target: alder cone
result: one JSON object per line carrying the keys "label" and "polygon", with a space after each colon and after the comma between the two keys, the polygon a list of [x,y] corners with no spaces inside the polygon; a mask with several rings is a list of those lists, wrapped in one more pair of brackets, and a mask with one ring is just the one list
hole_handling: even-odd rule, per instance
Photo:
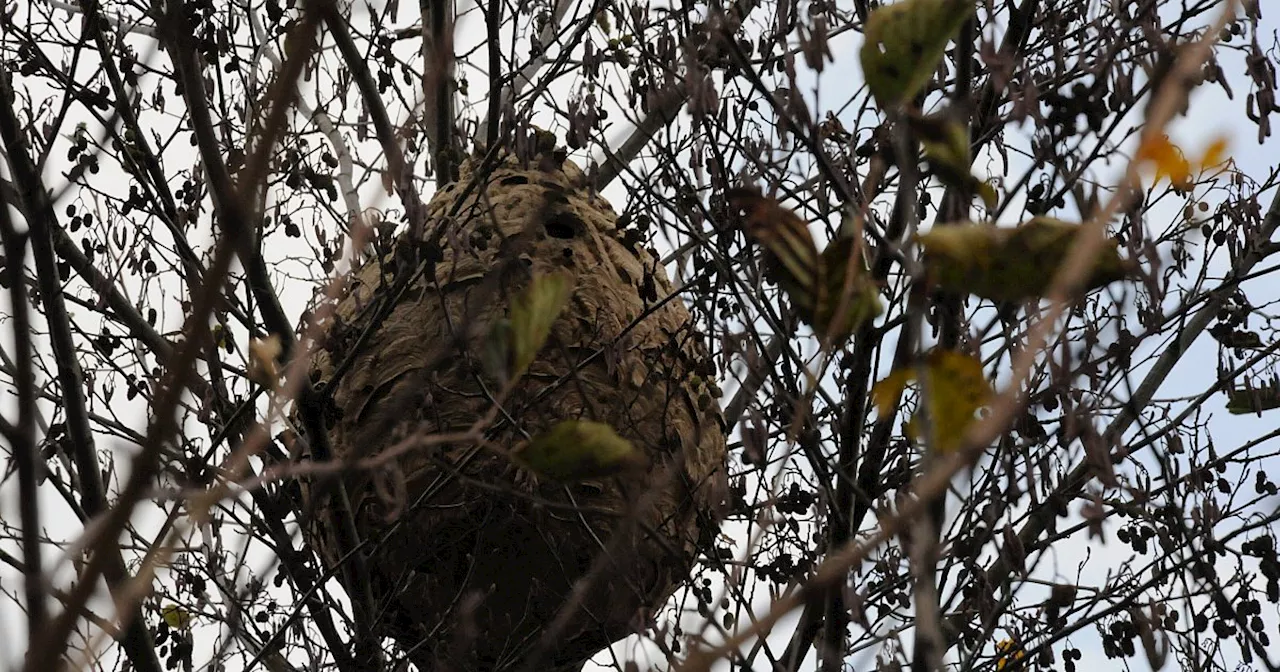
{"label": "alder cone", "polygon": [[[442,189],[428,205],[429,229],[443,225],[442,259],[391,300],[397,277],[395,253],[386,253],[354,272],[312,364],[312,382],[332,386],[325,415],[334,457],[347,460],[369,457],[418,437],[466,431],[488,412],[502,387],[501,361],[488,336],[533,274],[565,273],[573,292],[542,350],[485,431],[490,447],[461,443],[413,447],[378,468],[348,471],[343,477],[367,560],[376,634],[393,637],[423,669],[510,670],[534,662],[546,667],[575,668],[611,642],[643,629],[692,569],[700,549],[713,534],[725,491],[725,436],[713,382],[714,365],[657,259],[621,230],[609,204],[586,187],[583,172],[571,162],[542,156],[526,164],[512,157],[480,175],[477,158],[464,163],[459,181]],[[513,464],[502,452],[564,420],[577,418],[606,422],[641,449],[649,467],[623,476],[566,485],[541,479]],[[334,489],[304,483],[304,533],[332,568],[348,550],[335,517]],[[583,598],[548,647],[531,660],[539,639],[585,576]],[[349,359],[351,365],[335,379],[335,369]]]}

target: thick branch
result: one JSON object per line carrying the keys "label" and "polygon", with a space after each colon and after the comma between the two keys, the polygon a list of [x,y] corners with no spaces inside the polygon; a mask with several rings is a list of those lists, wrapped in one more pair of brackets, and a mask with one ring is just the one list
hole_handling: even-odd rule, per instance
{"label": "thick branch", "polygon": [[458,159],[455,132],[454,60],[453,37],[454,24],[453,0],[420,0],[420,14],[424,29],[422,53],[424,66],[423,81],[425,113],[428,143],[436,173],[437,186],[442,188],[457,178]]}
{"label": "thick branch", "polygon": [[19,484],[19,502],[23,560],[26,566],[23,576],[28,618],[28,646],[34,646],[36,635],[45,624],[48,614],[41,550],[38,486],[41,476],[40,454],[35,440],[36,384],[32,358],[32,332],[25,266],[26,236],[18,232],[11,219],[7,200],[0,197],[0,228],[6,259],[4,273],[11,297],[15,366],[14,380],[18,399],[18,418],[15,425],[5,420],[0,431],[9,443],[18,474]]}

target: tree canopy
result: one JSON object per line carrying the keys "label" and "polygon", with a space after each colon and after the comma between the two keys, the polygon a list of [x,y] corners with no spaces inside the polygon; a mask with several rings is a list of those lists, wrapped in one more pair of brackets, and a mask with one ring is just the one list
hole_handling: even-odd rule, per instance
{"label": "tree canopy", "polygon": [[[395,589],[365,590],[375,563],[366,500],[389,528],[431,509],[436,492],[407,492],[382,444],[372,456],[332,450],[333,427],[376,443],[405,438],[332,412],[335,396],[374,398],[395,361],[351,361],[320,361],[382,328],[351,287],[363,278],[401,278],[396,301],[455,301],[458,283],[502,287],[482,321],[401,336],[444,351],[438,369],[466,366],[475,390],[445,375],[399,384],[465,396],[467,428],[409,432],[417,447],[485,444],[495,463],[571,494],[654,471],[654,446],[672,447],[678,478],[723,478],[723,490],[680,524],[631,512],[617,529],[675,527],[663,572],[678,571],[665,603],[624,620],[628,636],[596,655],[585,669],[1074,670],[1086,665],[1275,670],[1280,581],[1278,552],[1276,263],[1280,168],[1265,155],[1277,106],[1276,35],[1259,0],[894,0],[651,3],[605,0],[443,2],[37,0],[0,10],[0,331],[0,431],[6,465],[0,493],[0,621],[9,625],[3,663],[23,669],[393,670],[436,665],[380,625]],[[438,206],[449,192],[499,223],[504,201],[487,183],[554,191],[564,208],[538,211],[542,240],[569,241],[564,258],[624,250],[626,262],[586,263],[557,276],[520,235],[489,236],[480,219]],[[594,373],[638,372],[637,389],[673,391],[696,434],[622,419],[662,406],[589,386]],[[508,669],[537,669],[594,586],[625,582],[596,562]],[[573,391],[581,417],[513,416],[508,392],[548,380]],[[340,482],[377,496],[334,496],[339,554],[305,531],[308,499]],[[426,393],[369,414],[396,423],[444,402]],[[459,616],[447,641],[471,647],[509,634],[473,629]],[[470,278],[438,275],[466,251],[493,262]],[[627,300],[581,299],[586,281],[625,285]],[[539,514],[587,518],[600,511],[538,498]],[[493,598],[467,591],[459,605]],[[429,550],[448,538],[413,539]]]}

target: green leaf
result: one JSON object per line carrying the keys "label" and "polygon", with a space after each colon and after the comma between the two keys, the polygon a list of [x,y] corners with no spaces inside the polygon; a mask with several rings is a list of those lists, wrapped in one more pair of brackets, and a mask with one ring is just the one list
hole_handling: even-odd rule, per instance
{"label": "green leaf", "polygon": [[[570,281],[563,273],[534,277],[527,289],[511,304],[508,322],[495,325],[494,341],[508,339],[511,355],[511,379],[517,378],[525,372],[547,340],[552,326],[567,302],[571,294]],[[500,335],[495,332],[499,329],[506,333]]]}
{"label": "green leaf", "polygon": [[1280,408],[1280,383],[1273,382],[1268,384],[1230,389],[1226,393],[1228,398],[1227,405],[1228,412],[1235,415],[1256,414],[1260,416],[1262,412]]}
{"label": "green leaf", "polygon": [[643,467],[646,461],[630,441],[618,435],[609,424],[587,420],[567,420],[560,422],[544,433],[512,450],[511,457],[517,464],[543,477],[568,482],[600,478]]}
{"label": "green leaf", "polygon": [[894,108],[911,99],[927,84],[941,62],[947,45],[957,34],[966,20],[974,15],[976,0],[902,0],[893,4],[879,7],[868,16],[864,29],[865,42],[860,53],[865,81],[882,109]]}
{"label": "green leaf", "polygon": [[865,322],[879,316],[882,311],[879,289],[867,272],[863,259],[857,248],[855,234],[849,231],[843,232],[823,250],[820,261],[823,269],[824,284],[818,298],[812,323],[816,332],[834,346],[840,346]]}

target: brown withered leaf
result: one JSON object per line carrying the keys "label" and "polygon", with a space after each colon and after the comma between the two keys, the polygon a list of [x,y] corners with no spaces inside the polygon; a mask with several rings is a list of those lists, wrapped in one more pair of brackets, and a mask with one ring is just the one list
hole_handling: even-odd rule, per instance
{"label": "brown withered leaf", "polygon": [[818,250],[806,223],[793,212],[781,206],[775,199],[766,197],[750,189],[738,188],[729,191],[726,195],[731,211],[739,216],[746,234],[765,249],[766,270],[770,278],[786,292],[801,315],[812,315],[815,308],[817,289],[821,283],[822,265]]}
{"label": "brown withered leaf", "polygon": [[737,216],[749,238],[764,248],[767,275],[787,294],[801,319],[826,341],[836,346],[843,344],[862,324],[882,311],[877,287],[868,274],[859,247],[860,241],[854,226],[843,226],[838,235],[820,254],[805,221],[773,199],[747,188],[735,188],[726,193],[732,214]]}

